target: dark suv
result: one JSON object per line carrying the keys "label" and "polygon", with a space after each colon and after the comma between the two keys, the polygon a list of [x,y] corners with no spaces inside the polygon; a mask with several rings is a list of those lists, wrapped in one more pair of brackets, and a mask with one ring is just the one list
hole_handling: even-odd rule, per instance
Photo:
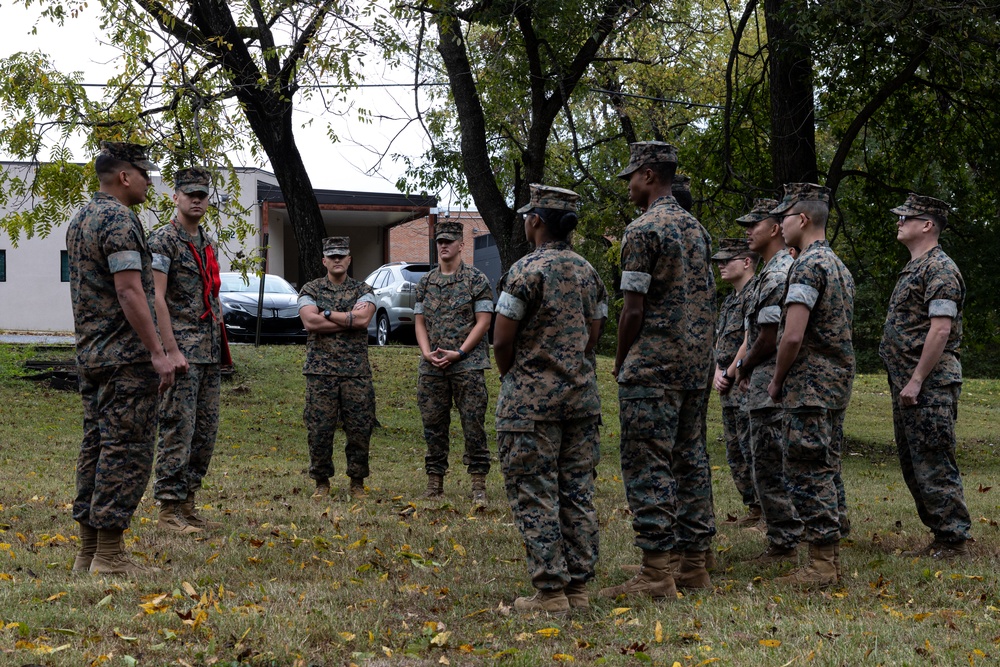
{"label": "dark suv", "polygon": [[376,312],[368,326],[368,335],[379,345],[386,345],[391,337],[397,337],[403,334],[413,337],[414,323],[413,309],[415,298],[416,287],[422,277],[431,270],[431,265],[426,263],[394,262],[382,266],[370,274],[364,281],[372,287],[376,300]]}

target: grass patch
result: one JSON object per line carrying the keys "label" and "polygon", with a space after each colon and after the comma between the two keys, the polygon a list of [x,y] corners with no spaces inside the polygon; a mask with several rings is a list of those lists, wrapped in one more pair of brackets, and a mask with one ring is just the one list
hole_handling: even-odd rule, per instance
{"label": "grass patch", "polygon": [[[722,526],[716,541],[721,569],[712,576],[717,589],[667,604],[592,600],[593,611],[569,618],[522,617],[506,612],[516,594],[530,594],[521,541],[511,521],[497,465],[489,474],[490,509],[471,514],[469,478],[461,465],[461,428],[453,415],[451,470],[445,481],[446,502],[422,502],[424,444],[415,399],[417,351],[403,347],[371,348],[380,425],[373,438],[368,500],[349,499],[340,432],[335,449],[334,497],[320,505],[310,500],[303,408],[302,346],[235,347],[238,374],[223,385],[223,417],[215,458],[199,500],[207,516],[225,522],[224,532],[198,540],[157,533],[151,497],[144,498],[128,536],[132,549],[167,571],[135,582],[70,574],[77,538],[71,514],[81,409],[79,397],[18,380],[7,369],[10,361],[35,352],[0,345],[0,472],[0,664],[91,665],[402,665],[459,664],[534,665],[545,663],[707,665],[993,664],[1000,649],[1000,596],[996,581],[1000,496],[997,449],[1000,438],[1000,381],[967,381],[958,428],[967,499],[975,522],[977,561],[952,565],[901,559],[892,552],[926,540],[895,461],[885,377],[860,376],[845,426],[848,438],[844,475],[855,533],[842,549],[847,581],[837,589],[811,594],[781,590],[769,583],[780,569],[759,570],[742,561],[763,549],[763,540]],[[608,358],[598,360],[604,411],[597,503],[602,528],[601,558],[591,590],[623,580],[619,565],[638,562],[619,471],[617,398]],[[714,398],[708,423],[717,517],[741,510],[725,463],[718,403]],[[487,374],[493,402],[498,386],[495,370]],[[495,451],[493,419],[486,424]]]}

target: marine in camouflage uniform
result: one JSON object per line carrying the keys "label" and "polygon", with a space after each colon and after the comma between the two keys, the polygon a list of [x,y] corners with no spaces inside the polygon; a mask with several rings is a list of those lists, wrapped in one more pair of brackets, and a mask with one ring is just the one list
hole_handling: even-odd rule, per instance
{"label": "marine in camouflage uniform", "polygon": [[575,226],[578,195],[569,190],[532,184],[530,202],[518,211],[525,215],[526,236],[536,249],[513,265],[497,305],[494,351],[502,379],[496,414],[499,453],[507,495],[517,525],[524,539],[529,575],[537,593],[533,598],[517,598],[515,610],[563,613],[571,607],[589,606],[585,583],[593,577],[598,556],[598,520],[593,504],[595,471],[599,458],[599,431],[600,401],[592,352],[607,314],[606,290],[594,267],[572,250],[566,238]]}
{"label": "marine in camouflage uniform", "polygon": [[764,521],[761,526],[766,531],[768,546],[755,560],[762,565],[793,559],[802,534],[802,523],[795,510],[785,475],[784,446],[781,408],[768,396],[767,387],[772,380],[775,363],[777,333],[788,272],[793,260],[781,237],[777,219],[769,211],[779,203],[771,199],[757,199],[751,212],[736,220],[747,229],[750,248],[760,251],[766,262],[747,290],[746,317],[745,321],[747,354],[737,362],[738,378],[748,378],[743,409],[749,414],[751,438],[752,474],[757,497],[760,501]]}
{"label": "marine in camouflage uniform", "polygon": [[893,401],[893,420],[897,450],[904,479],[915,502],[919,518],[932,532],[934,538],[928,546],[904,553],[908,556],[930,555],[941,560],[968,555],[971,520],[956,459],[956,442],[954,429],[962,380],[960,349],[962,334],[962,317],[966,288],[959,269],[938,244],[941,231],[946,227],[949,208],[947,203],[931,197],[911,194],[904,204],[891,210],[899,216],[897,237],[910,251],[912,257],[902,271],[891,298],[879,352],[886,367]]}
{"label": "marine in camouflage uniform", "polygon": [[782,403],[786,474],[795,508],[803,524],[803,539],[810,544],[810,563],[776,582],[797,585],[827,585],[839,581],[839,542],[846,513],[841,476],[841,457],[844,415],[850,399],[855,370],[852,330],[855,286],[852,275],[824,238],[829,205],[829,189],[815,184],[795,183],[785,186],[785,198],[771,213],[782,217],[782,232],[787,244],[804,249],[789,270],[779,335],[779,347],[773,379],[767,390],[773,401]]}
{"label": "marine in camouflage uniform", "polygon": [[443,493],[443,478],[448,468],[449,432],[453,400],[458,410],[465,439],[463,462],[472,478],[473,499],[478,506],[486,503],[486,476],[490,469],[490,457],[484,425],[488,397],[483,370],[490,367],[486,337],[493,310],[492,292],[487,277],[478,268],[466,266],[461,259],[463,228],[459,222],[442,222],[434,229],[439,251],[439,265],[423,276],[417,285],[414,309],[417,339],[422,354],[419,369],[417,397],[428,450],[424,461],[429,483],[424,497],[439,498]]}
{"label": "marine in camouflage uniform", "polygon": [[221,328],[222,316],[218,295],[220,280],[216,244],[199,223],[206,211],[210,187],[210,172],[204,167],[180,169],[175,175],[175,201],[178,206],[177,217],[151,234],[148,240],[157,290],[156,304],[160,331],[166,347],[172,342],[188,362],[188,371],[178,375],[174,385],[160,398],[159,413],[160,424],[155,471],[154,497],[161,505],[158,526],[174,532],[190,534],[221,527],[220,523],[209,521],[196,514],[194,499],[209,468],[215,444],[219,421],[220,395],[220,366],[223,344]]}
{"label": "marine in camouflage uniform", "polygon": [[[719,269],[722,279],[732,283],[734,288],[725,298],[719,310],[715,347],[717,371],[730,381],[729,368],[735,364],[737,354],[745,338],[745,303],[748,292],[747,287],[751,284],[757,256],[750,251],[745,238],[734,239],[722,238],[718,252],[711,257]],[[745,519],[726,522],[736,524],[753,524],[760,518],[761,512],[753,482],[749,416],[743,409],[746,393],[728,384],[720,394],[724,437],[726,444],[727,461],[735,484],[744,504],[749,510]],[[734,280],[730,275],[735,275],[739,280]]]}
{"label": "marine in camouflage uniform", "polygon": [[104,141],[95,163],[101,190],[70,220],[66,235],[80,389],[83,401],[83,438],[77,464],[76,491],[72,517],[81,525],[81,549],[72,568],[77,571],[133,575],[148,569],[129,561],[121,539],[143,494],[151,472],[157,419],[157,388],[166,389],[184,360],[166,354],[156,332],[153,302],[154,289],[150,253],[141,221],[129,207],[144,202],[151,182],[147,172],[159,169],[146,158],[143,145]]}
{"label": "marine in camouflage uniform", "polygon": [[333,476],[332,449],[335,428],[342,423],[346,438],[347,475],[351,478],[350,493],[356,497],[364,496],[364,480],[369,474],[369,441],[375,424],[375,397],[367,348],[367,325],[375,311],[375,299],[371,286],[347,276],[350,260],[349,237],[331,237],[324,240],[324,262],[328,275],[309,282],[301,288],[298,303],[299,311],[308,334],[303,372],[306,378],[306,397],[304,420],[307,429],[310,459],[309,475],[316,481],[315,500],[330,494],[329,478]]}
{"label": "marine in camouflage uniform", "polygon": [[[712,238],[697,220],[679,205],[670,192],[676,165],[675,148],[662,142],[641,142],[630,145],[630,163],[618,176],[628,180],[631,200],[646,211],[626,228],[622,241],[621,286],[626,298],[620,321],[616,370],[620,402],[622,474],[636,534],[635,545],[643,550],[643,564],[636,577],[622,585],[601,590],[603,596],[638,594],[670,598],[678,586],[707,587],[711,584],[704,564],[715,529],[710,467],[706,447],[706,413],[714,364],[715,284],[710,262]],[[679,563],[672,574],[669,561],[672,549],[679,553]]]}

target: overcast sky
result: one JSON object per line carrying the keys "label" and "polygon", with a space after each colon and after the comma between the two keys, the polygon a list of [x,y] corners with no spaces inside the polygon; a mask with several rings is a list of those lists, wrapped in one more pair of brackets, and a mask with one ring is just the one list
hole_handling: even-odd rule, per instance
{"label": "overcast sky", "polygon": [[[315,188],[395,193],[395,182],[405,169],[404,164],[394,164],[387,158],[378,168],[379,174],[367,174],[376,164],[379,155],[395,136],[392,152],[416,156],[422,153],[425,139],[418,124],[405,127],[404,120],[378,119],[372,124],[359,123],[352,112],[343,117],[329,116],[319,104],[300,105],[293,119],[296,129],[296,140]],[[64,71],[82,71],[86,82],[101,83],[107,79],[117,52],[99,44],[98,2],[91,3],[81,18],[68,19],[62,28],[39,19],[37,6],[27,9],[8,0],[0,0],[0,24],[4,39],[0,45],[0,56],[6,57],[16,52],[40,50],[49,54],[58,68]],[[403,119],[412,116],[413,94],[409,88],[365,88],[357,93],[356,104],[395,119]],[[374,63],[365,74],[371,83],[412,81],[412,74],[407,71],[390,72],[380,63]],[[271,169],[268,164],[251,164],[249,156],[231,156],[240,164]],[[333,145],[327,137],[327,123],[332,124],[341,141]],[[73,146],[74,154],[82,158],[81,144]],[[442,195],[442,205],[447,205],[448,193],[429,193]],[[38,36],[29,34],[37,20]],[[101,89],[90,89],[93,96],[101,95]],[[312,126],[300,127],[312,118]],[[1,154],[0,159],[10,159]]]}

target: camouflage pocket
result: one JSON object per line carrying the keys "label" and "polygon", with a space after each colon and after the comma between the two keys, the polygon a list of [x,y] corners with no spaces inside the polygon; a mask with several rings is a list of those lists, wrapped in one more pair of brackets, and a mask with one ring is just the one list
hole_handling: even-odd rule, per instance
{"label": "camouflage pocket", "polygon": [[540,456],[538,439],[535,432],[536,422],[531,420],[498,419],[496,425],[497,433],[498,452],[504,476],[513,477],[533,474],[537,472]]}
{"label": "camouflage pocket", "polygon": [[620,414],[621,436],[623,440],[653,440],[667,438],[667,417],[662,396],[646,398],[624,399],[620,401]]}
{"label": "camouflage pocket", "polygon": [[785,439],[787,450],[787,457],[789,461],[828,463],[830,446],[832,442],[832,426],[826,412],[810,412],[786,412],[784,422]]}

